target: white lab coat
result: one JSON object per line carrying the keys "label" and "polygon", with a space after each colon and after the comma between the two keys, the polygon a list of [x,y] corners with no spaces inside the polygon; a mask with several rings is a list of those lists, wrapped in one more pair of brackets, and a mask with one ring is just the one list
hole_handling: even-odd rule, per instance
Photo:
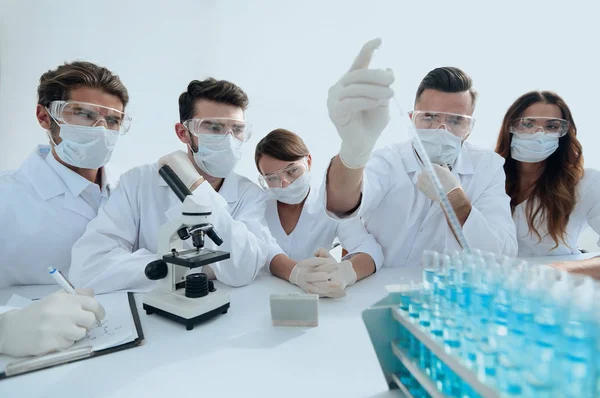
{"label": "white lab coat", "polygon": [[537,222],[536,228],[540,234],[541,242],[535,233],[529,231],[525,210],[527,205],[527,201],[523,202],[516,207],[513,213],[513,219],[516,226],[518,243],[518,251],[519,257],[529,257],[555,255],[567,255],[580,253],[577,246],[579,235],[589,225],[595,232],[600,234],[600,171],[592,169],[586,169],[583,177],[577,185],[577,202],[569,218],[566,230],[566,245],[560,240],[557,248],[553,248],[556,244],[548,234],[547,224],[541,220]]}
{"label": "white lab coat", "polygon": [[[48,274],[47,266],[53,266],[66,275],[71,261],[71,247],[82,236],[89,221],[96,217],[98,206],[102,206],[108,198],[111,185],[116,184],[107,173],[103,173],[103,185],[102,189],[61,164],[51,155],[49,145],[39,145],[18,169],[4,172],[0,176],[0,286],[30,284],[52,284],[56,282]],[[92,205],[89,200],[92,196],[96,201],[96,205]]]}
{"label": "white lab coat", "polygon": [[[92,287],[98,293],[127,289],[134,290],[144,290],[153,286],[154,282],[147,279],[144,272],[146,265],[157,258],[159,228],[168,221],[181,216],[181,203],[158,173],[158,163],[135,168],[122,175],[118,186],[95,220],[90,223],[84,235],[73,247],[70,275],[71,282],[79,286]],[[232,286],[242,286],[250,283],[265,264],[268,248],[268,231],[264,221],[266,195],[262,189],[244,177],[231,173],[225,180],[218,194],[207,181],[201,185],[192,193],[202,198],[201,202],[212,207],[211,222],[225,243],[218,247],[209,239],[205,239],[205,247],[230,252],[231,258],[211,265],[218,280]],[[191,248],[188,240],[185,246]]]}
{"label": "white lab coat", "polygon": [[[417,188],[416,184],[421,168],[412,148],[412,140],[388,146],[374,152],[364,171],[362,203],[351,217],[362,216],[368,232],[372,234],[383,248],[385,267],[418,266],[424,250],[444,251],[461,250],[446,220],[440,205],[432,201]],[[515,227],[511,217],[510,200],[505,191],[505,174],[503,168],[504,159],[492,151],[479,149],[465,142],[452,171],[460,179],[462,187],[472,204],[472,209],[463,227],[463,232],[471,249],[476,249],[512,256],[518,254]],[[330,216],[338,218],[329,211]]]}
{"label": "white lab coat", "polygon": [[[311,189],[305,202],[300,216],[294,229],[288,236],[282,227],[277,208],[277,200],[271,198],[267,203],[267,208],[265,217],[273,239],[270,245],[267,265],[278,254],[285,254],[292,259],[299,261],[312,257],[319,248],[329,249],[337,236],[343,248],[347,250],[350,255],[358,253],[366,253],[372,257],[377,270],[383,263],[383,252],[373,236],[368,234],[360,218],[338,221],[329,218],[325,212],[322,198],[319,198],[319,190]],[[265,270],[270,270],[269,265]]]}

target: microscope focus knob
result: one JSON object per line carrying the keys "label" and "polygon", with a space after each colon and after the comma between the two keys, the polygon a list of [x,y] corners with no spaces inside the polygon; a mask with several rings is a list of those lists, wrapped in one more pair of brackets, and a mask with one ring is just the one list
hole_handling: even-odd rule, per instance
{"label": "microscope focus knob", "polygon": [[157,280],[162,279],[166,277],[168,273],[168,268],[167,263],[163,260],[155,260],[147,265],[145,268],[145,274],[148,279],[153,280]]}

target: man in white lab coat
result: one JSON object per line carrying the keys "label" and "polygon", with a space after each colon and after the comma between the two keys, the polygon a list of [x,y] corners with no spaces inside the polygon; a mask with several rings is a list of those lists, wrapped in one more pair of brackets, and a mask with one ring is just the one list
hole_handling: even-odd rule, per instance
{"label": "man in white lab coat", "polygon": [[[243,144],[249,139],[251,130],[245,119],[245,110],[248,104],[248,97],[241,88],[227,81],[218,81],[212,78],[201,81],[192,81],[179,99],[180,122],[174,126],[179,140],[187,146],[187,152],[177,151],[162,158],[156,163],[134,168],[121,177],[119,185],[96,219],[90,223],[84,235],[73,247],[70,275],[72,282],[80,286],[93,287],[97,293],[126,289],[145,290],[155,283],[147,279],[144,272],[147,264],[157,259],[159,228],[169,221],[181,216],[181,202],[158,173],[159,167],[167,163],[185,184],[202,203],[211,206],[211,221],[224,243],[217,249],[230,252],[231,258],[202,268],[207,275],[231,286],[241,286],[251,283],[266,262],[268,230],[264,222],[266,194],[257,185],[233,171],[240,158]],[[207,238],[204,247],[216,249],[216,245]],[[188,239],[185,243],[191,249]]]}
{"label": "man in white lab coat", "polygon": [[98,210],[109,197],[113,182],[104,167],[109,161],[120,134],[125,134],[131,119],[123,113],[129,99],[128,93],[120,78],[107,69],[88,62],[71,62],[45,73],[40,77],[36,114],[39,124],[46,132],[51,145],[39,145],[17,170],[3,172],[0,178],[0,286],[20,284],[54,284],[47,268],[52,266],[66,274],[71,261],[71,249],[76,240],[81,237],[89,221],[96,217]]}
{"label": "man in white lab coat", "polygon": [[[39,124],[47,133],[51,145],[39,145],[19,169],[1,173],[0,182],[0,287],[15,284],[52,284],[55,280],[48,274],[49,265],[66,273],[70,264],[71,248],[108,198],[111,191],[111,181],[104,167],[109,161],[119,136],[127,132],[131,119],[123,112],[129,100],[127,90],[119,78],[106,68],[87,62],[71,62],[45,73],[40,78],[36,114]],[[0,354],[19,356],[38,355],[69,347],[84,336],[104,315],[104,310],[90,289],[77,290],[77,294],[68,294],[62,289],[22,309],[0,308]]]}
{"label": "man in white lab coat", "polygon": [[[384,267],[417,266],[424,250],[461,250],[460,246],[439,204],[440,199],[415,149],[414,140],[389,146],[371,154],[377,139],[389,121],[389,102],[394,93],[390,86],[395,79],[390,70],[368,69],[373,52],[380,44],[380,39],[375,39],[364,46],[351,68],[329,91],[328,106],[330,116],[342,140],[340,152],[332,161],[327,172],[326,205],[331,216],[338,217],[362,215],[367,229],[377,239],[384,251]],[[473,127],[476,96],[470,77],[458,68],[445,67],[432,70],[420,83],[415,100],[415,110],[409,115],[434,166],[447,198],[454,210],[470,248],[513,256],[518,254],[515,227],[511,217],[509,198],[505,192],[505,175],[503,171],[503,159],[492,151],[479,149],[465,142]]]}

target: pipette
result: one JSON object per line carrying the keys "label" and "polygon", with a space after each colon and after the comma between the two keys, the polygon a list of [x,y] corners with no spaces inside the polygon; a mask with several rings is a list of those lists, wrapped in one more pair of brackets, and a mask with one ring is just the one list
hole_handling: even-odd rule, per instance
{"label": "pipette", "polygon": [[[471,252],[457,216],[448,199],[441,184],[430,159],[426,152],[421,140],[412,121],[409,120],[406,127],[410,137],[414,135],[417,152],[424,164],[425,168],[430,176],[437,192],[441,199],[440,203],[442,208],[448,219],[450,226],[454,233],[460,245],[465,252]],[[399,111],[401,116],[407,115],[402,109],[395,96],[393,99]]]}

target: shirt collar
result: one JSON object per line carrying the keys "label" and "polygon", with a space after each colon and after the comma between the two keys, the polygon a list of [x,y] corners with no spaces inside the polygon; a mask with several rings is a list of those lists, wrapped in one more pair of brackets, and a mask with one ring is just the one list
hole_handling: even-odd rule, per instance
{"label": "shirt collar", "polygon": [[[57,161],[51,152],[49,152],[46,157],[46,163],[56,172],[67,188],[74,197],[78,196],[93,183]],[[102,174],[102,192],[105,192],[107,188],[107,177],[103,167],[99,170]]]}

